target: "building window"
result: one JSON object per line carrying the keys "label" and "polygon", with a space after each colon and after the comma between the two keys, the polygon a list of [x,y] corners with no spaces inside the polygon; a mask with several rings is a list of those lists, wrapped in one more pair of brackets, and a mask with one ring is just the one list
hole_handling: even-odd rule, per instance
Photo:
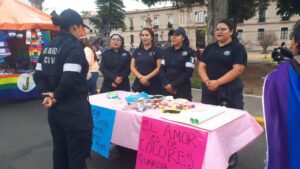
{"label": "building window", "polygon": [[130,43],[133,44],[134,42],[134,35],[130,35]]}
{"label": "building window", "polygon": [[173,22],[173,16],[172,15],[168,15],[168,23],[172,24]]}
{"label": "building window", "polygon": [[282,17],[282,21],[289,21],[290,17],[286,12]]}
{"label": "building window", "polygon": [[159,24],[159,20],[157,16],[155,16],[154,19],[154,28],[158,29]]}
{"label": "building window", "polygon": [[155,43],[158,43],[159,39],[159,35],[157,33],[156,35],[155,33],[154,38]]}
{"label": "building window", "polygon": [[285,28],[281,28],[281,32],[280,39],[283,40],[287,40],[288,38],[288,28],[284,27]]}
{"label": "building window", "polygon": [[243,40],[243,30],[237,30],[237,37],[239,40]]}
{"label": "building window", "polygon": [[168,34],[168,42],[171,42],[171,35]]}
{"label": "building window", "polygon": [[203,11],[199,12],[195,12],[195,22],[198,23],[204,23],[205,21],[205,12]]}
{"label": "building window", "polygon": [[133,19],[131,19],[133,18],[129,19],[130,25],[130,30],[134,30],[134,25],[133,27],[134,23],[133,25]]}
{"label": "building window", "polygon": [[258,29],[258,40],[260,40],[264,38],[264,29]]}
{"label": "building window", "polygon": [[143,16],[141,18],[141,27],[145,27],[146,25],[146,18],[147,17]]}
{"label": "building window", "polygon": [[265,22],[266,18],[266,13],[267,7],[262,7],[260,8],[259,9],[259,22]]}
{"label": "building window", "polygon": [[167,28],[172,28],[173,26],[173,16],[172,15],[168,15],[168,19]]}
{"label": "building window", "polygon": [[184,24],[184,13],[182,11],[180,14],[180,24]]}

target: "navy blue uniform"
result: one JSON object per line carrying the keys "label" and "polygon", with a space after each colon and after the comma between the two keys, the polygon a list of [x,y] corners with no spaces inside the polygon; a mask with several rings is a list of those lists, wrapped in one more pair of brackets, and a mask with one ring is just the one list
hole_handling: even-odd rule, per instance
{"label": "navy blue uniform", "polygon": [[[200,56],[199,61],[206,63],[206,71],[208,76],[210,80],[217,80],[228,72],[232,69],[234,64],[238,64],[247,65],[247,54],[245,49],[243,45],[236,41],[232,41],[232,42],[222,47],[219,46],[218,43],[213,43],[207,46],[204,51],[202,55]],[[204,83],[202,83],[202,103],[208,104],[219,105],[225,102],[227,105],[227,107],[239,109],[243,109],[243,85],[241,79],[237,78],[230,83],[220,86],[217,92],[210,91]]]}
{"label": "navy blue uniform", "polygon": [[[123,49],[119,50],[121,51],[116,52],[111,49],[106,51],[102,54],[100,69],[102,73],[104,78],[100,92],[103,93],[117,90],[130,91],[130,86],[129,79],[128,77],[131,71],[130,70],[130,64],[131,56],[129,52]],[[113,87],[111,86],[117,76],[122,77],[122,83],[116,86],[118,87]]]}
{"label": "navy blue uniform", "polygon": [[77,39],[73,35],[63,29],[44,49],[43,52],[38,61],[34,75],[34,80],[38,89],[42,92],[53,92],[57,103],[48,109],[48,120],[53,138],[54,149],[53,153],[54,169],[85,169],[86,167],[85,160],[90,156],[93,123],[90,105],[87,99],[88,95],[88,90],[86,77],[88,70],[88,64],[82,47]]}
{"label": "navy blue uniform", "polygon": [[[194,50],[190,48],[186,47],[182,47],[176,51],[174,47],[170,47],[165,50],[161,68],[160,73],[161,78],[164,86],[171,84],[176,93],[174,96],[176,98],[184,98],[190,100],[192,100],[191,88],[191,84],[190,79],[192,76],[194,69],[195,65],[194,64]],[[165,91],[167,95],[171,95],[166,91]]]}
{"label": "navy blue uniform", "polygon": [[[162,59],[163,55],[162,48],[152,47],[146,50],[142,47],[141,47],[137,49],[136,49],[133,55],[134,60],[135,58],[135,63],[137,71],[144,76],[148,75],[149,74],[157,68],[157,60]],[[145,92],[152,95],[163,94],[163,88],[161,80],[159,76],[160,75],[157,75],[150,79],[149,80],[150,86],[146,86],[142,85],[137,77],[134,82],[132,87],[133,91],[138,92]]]}

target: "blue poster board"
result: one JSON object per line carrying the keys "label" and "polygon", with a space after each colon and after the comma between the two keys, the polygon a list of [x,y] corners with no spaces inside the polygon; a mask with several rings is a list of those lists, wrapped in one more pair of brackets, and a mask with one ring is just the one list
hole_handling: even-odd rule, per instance
{"label": "blue poster board", "polygon": [[93,115],[94,128],[93,131],[92,150],[107,158],[109,157],[110,147],[110,146],[114,124],[116,112],[117,111],[92,105],[91,107]]}

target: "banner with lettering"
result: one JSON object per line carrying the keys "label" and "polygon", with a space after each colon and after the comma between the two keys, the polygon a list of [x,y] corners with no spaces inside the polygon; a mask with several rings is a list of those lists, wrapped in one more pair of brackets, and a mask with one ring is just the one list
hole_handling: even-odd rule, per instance
{"label": "banner with lettering", "polygon": [[92,143],[92,150],[107,158],[109,157],[110,147],[115,118],[116,112],[117,111],[113,110],[96,106],[92,106],[93,119],[94,125]]}
{"label": "banner with lettering", "polygon": [[140,132],[139,144],[137,157],[136,164],[136,169],[201,169],[204,158],[206,148],[207,140],[208,133],[204,131],[170,123],[160,120],[154,119],[147,117],[143,117]]}

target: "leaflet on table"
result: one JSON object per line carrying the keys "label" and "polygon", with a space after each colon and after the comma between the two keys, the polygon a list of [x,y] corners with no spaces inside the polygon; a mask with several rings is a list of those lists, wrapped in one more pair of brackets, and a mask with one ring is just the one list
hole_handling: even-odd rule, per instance
{"label": "leaflet on table", "polygon": [[204,109],[199,108],[188,110],[183,111],[179,114],[161,114],[161,117],[165,119],[173,121],[190,125],[200,128],[205,130],[212,131],[236,119],[245,114],[244,112],[240,111],[228,111],[229,109],[219,106],[215,106],[206,110]]}

